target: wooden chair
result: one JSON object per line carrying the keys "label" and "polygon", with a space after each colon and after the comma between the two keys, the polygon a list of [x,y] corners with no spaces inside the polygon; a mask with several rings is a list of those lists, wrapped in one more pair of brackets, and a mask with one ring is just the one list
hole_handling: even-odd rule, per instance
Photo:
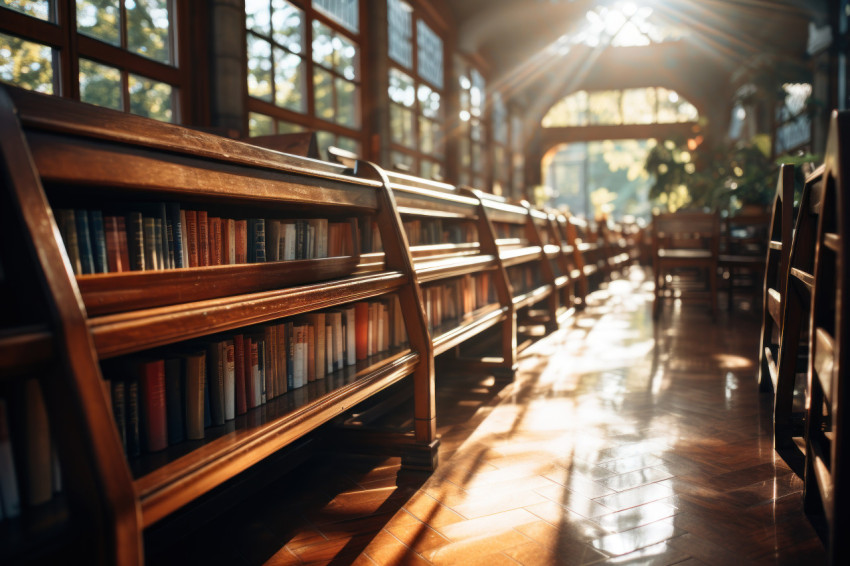
{"label": "wooden chair", "polygon": [[850,166],[850,113],[834,112],[832,117],[826,151],[822,187],[821,212],[817,232],[811,312],[810,354],[808,368],[809,400],[807,404],[805,431],[806,456],[804,497],[806,512],[822,513],[826,521],[826,547],[830,565],[850,564],[850,544],[845,537],[850,527],[850,501],[846,485],[850,452],[844,449],[847,420],[844,411],[848,403],[847,374],[850,368],[846,359],[850,351],[845,343],[850,335],[850,249],[845,245],[850,219],[845,182]]}
{"label": "wooden chair", "polygon": [[[660,312],[661,302],[663,298],[689,295],[705,295],[710,302],[712,317],[716,318],[717,302],[717,287],[716,276],[718,261],[719,233],[719,216],[715,213],[693,212],[678,212],[654,215],[653,220],[653,267],[655,275],[655,298],[653,306],[653,317],[657,318]],[[707,295],[704,289],[707,282]]]}
{"label": "wooden chair", "polygon": [[718,259],[720,271],[727,293],[727,307],[730,311],[734,305],[734,296],[736,289],[744,289],[754,296],[753,305],[760,305],[759,294],[763,285],[768,237],[767,237],[771,219],[770,213],[763,212],[737,214],[724,219],[721,223],[720,249]]}
{"label": "wooden chair", "polygon": [[[776,450],[794,471],[802,476],[804,461],[803,414],[804,409],[799,388],[804,382],[809,353],[808,348],[810,327],[809,322],[812,292],[815,280],[814,261],[817,238],[817,227],[822,205],[824,167],[822,166],[807,178],[803,188],[788,261],[787,280],[783,298],[781,332],[774,400],[774,441]],[[797,390],[797,399],[795,404],[795,390]]]}
{"label": "wooden chair", "polygon": [[788,263],[791,248],[793,211],[794,167],[790,165],[782,165],[780,172],[773,204],[766,258],[763,291],[763,299],[761,339],[759,353],[760,358],[759,371],[759,384],[762,391],[774,390],[778,374],[777,369],[782,317],[786,291]]}

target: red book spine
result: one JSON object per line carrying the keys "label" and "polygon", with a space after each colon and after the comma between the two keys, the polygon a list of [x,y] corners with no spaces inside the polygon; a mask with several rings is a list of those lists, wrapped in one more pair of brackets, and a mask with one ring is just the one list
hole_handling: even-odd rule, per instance
{"label": "red book spine", "polygon": [[122,267],[120,251],[120,238],[118,222],[118,216],[106,216],[104,219],[104,225],[105,239],[107,258],[107,270],[111,273],[123,271]]}
{"label": "red book spine", "polygon": [[156,360],[143,363],[141,375],[141,387],[147,445],[147,451],[154,452],[165,449],[168,445],[167,428],[166,398],[165,393],[165,375],[164,360]]}
{"label": "red book spine", "polygon": [[247,263],[247,220],[237,220],[235,223],[235,264],[242,264]]}
{"label": "red book spine", "polygon": [[254,357],[252,359],[252,339],[245,335],[243,342],[244,349],[243,354],[245,381],[245,394],[247,406],[249,409],[257,406],[254,397],[255,392],[254,389],[253,370],[252,361],[257,358],[256,353],[257,351],[256,344],[253,344]]}
{"label": "red book spine", "polygon": [[233,223],[232,219],[221,218],[221,256],[223,265],[228,265],[233,263],[230,256],[230,249],[234,242],[231,241],[232,236],[230,227]]}
{"label": "red book spine", "polygon": [[194,210],[188,210],[185,212],[186,216],[186,222],[188,253],[189,260],[188,267],[199,267],[199,254],[198,250],[199,246],[198,233],[198,212]]}
{"label": "red book spine", "polygon": [[197,223],[198,227],[197,231],[198,245],[198,254],[199,266],[210,266],[210,250],[209,241],[208,218],[207,211],[199,210],[201,211],[197,211]]}
{"label": "red book spine", "polygon": [[234,337],[234,360],[235,384],[236,414],[243,414],[247,412],[246,394],[245,396],[246,386],[244,356],[244,340],[243,335],[239,334]]}
{"label": "red book spine", "polygon": [[365,302],[359,302],[354,304],[355,312],[355,348],[357,360],[362,360],[368,358],[368,336],[369,314],[369,303]]}
{"label": "red book spine", "polygon": [[222,225],[221,218],[217,217],[209,218],[210,246],[210,265],[222,265],[223,261],[222,254],[222,233],[221,229]]}

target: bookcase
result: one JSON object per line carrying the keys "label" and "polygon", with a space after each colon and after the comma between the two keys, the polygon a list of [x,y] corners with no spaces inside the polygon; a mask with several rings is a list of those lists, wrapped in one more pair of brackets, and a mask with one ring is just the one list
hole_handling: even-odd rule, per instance
{"label": "bookcase", "polygon": [[[50,509],[35,504],[14,521],[0,521],[0,562],[21,560],[60,539],[56,531],[71,532],[65,539],[91,563],[143,563],[143,531],[359,403],[409,376],[414,387],[414,432],[399,439],[405,466],[433,470],[437,452],[434,406],[434,352],[416,272],[388,178],[377,167],[360,161],[353,172],[332,164],[292,156],[177,126],[7,87],[0,92],[3,187],[3,243],[1,259],[4,315],[0,337],[2,394],[9,398],[16,389],[40,389],[49,433],[48,463],[61,474],[61,492]],[[158,443],[172,408],[185,426],[183,439]],[[239,337],[256,347],[243,350],[244,412],[240,408],[236,347]],[[175,368],[182,400],[173,406],[168,367]],[[379,238],[382,251],[361,255],[361,240]],[[13,454],[26,453],[27,438],[12,431]],[[229,414],[216,404],[221,396],[235,407]],[[326,348],[317,347],[322,326],[327,334]],[[124,218],[124,232],[112,230]],[[296,252],[285,250],[292,236]],[[131,446],[137,429],[139,446]]]}
{"label": "bookcase", "polygon": [[[422,290],[433,342],[435,356],[448,353],[454,356],[453,365],[477,371],[487,371],[503,378],[512,377],[515,368],[516,342],[516,317],[509,284],[489,220],[478,195],[449,185],[397,173],[387,173],[410,245],[414,268]],[[497,355],[490,348],[483,352],[479,349],[466,347],[473,341],[484,342],[483,335],[495,336]]]}
{"label": "bookcase", "polygon": [[[513,306],[518,320],[517,325],[543,326],[547,333],[557,328],[558,295],[555,289],[555,275],[535,221],[536,216],[542,221],[546,218],[544,214],[523,204],[511,204],[506,199],[475,190],[474,194],[480,199],[482,212],[491,226],[500,261],[509,282]],[[520,350],[530,342],[525,341],[517,346]]]}

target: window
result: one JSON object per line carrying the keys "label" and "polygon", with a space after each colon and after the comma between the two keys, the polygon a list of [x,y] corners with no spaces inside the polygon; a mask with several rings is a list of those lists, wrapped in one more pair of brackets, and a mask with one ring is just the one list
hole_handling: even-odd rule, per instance
{"label": "window", "polygon": [[318,144],[322,153],[330,145],[339,146],[359,154],[361,142],[359,18],[359,0],[313,0],[302,7],[286,0],[246,0],[248,107],[248,131],[251,136],[309,130],[316,130]]}
{"label": "window", "polygon": [[442,39],[415,11],[412,6],[401,0],[388,0],[388,31],[389,39],[388,52],[390,63],[388,92],[390,101],[391,167],[405,170],[424,177],[440,180],[444,179],[444,165],[445,155],[443,135],[443,122],[444,48]]}
{"label": "window", "polygon": [[187,73],[181,70],[177,51],[177,3],[169,0],[21,0],[14,2],[4,2],[0,10],[0,80],[32,90],[81,100],[85,102],[166,121],[180,122],[178,94],[188,92]]}
{"label": "window", "polygon": [[699,116],[697,109],[689,102],[680,97],[677,92],[663,88],[644,88],[593,92],[579,91],[563,99],[551,107],[541,123],[545,127],[556,127],[602,125],[673,123],[697,121]]}
{"label": "window", "polygon": [[491,96],[492,103],[491,116],[493,153],[492,157],[493,193],[499,195],[508,195],[511,191],[509,175],[510,164],[508,157],[510,149],[508,145],[509,139],[509,124],[507,110],[499,92],[494,92]]}
{"label": "window", "polygon": [[484,117],[485,95],[485,82],[483,76],[474,68],[467,65],[462,59],[458,58],[456,62],[460,95],[459,162],[459,183],[472,186],[482,190],[487,190],[485,174],[486,168],[485,163],[487,138]]}

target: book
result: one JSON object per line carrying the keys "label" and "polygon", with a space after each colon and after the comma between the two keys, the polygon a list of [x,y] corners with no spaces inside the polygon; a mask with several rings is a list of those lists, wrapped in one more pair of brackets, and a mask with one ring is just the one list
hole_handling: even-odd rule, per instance
{"label": "book", "polygon": [[165,449],[168,445],[166,397],[165,372],[164,359],[141,362],[139,381],[143,411],[143,426],[145,447],[148,452],[155,452]]}
{"label": "book", "polygon": [[265,367],[266,357],[265,353],[266,345],[264,337],[258,335],[256,343],[257,348],[258,386],[259,395],[257,399],[258,405],[265,404],[267,400],[266,365]]}
{"label": "book", "polygon": [[256,356],[256,344],[252,344],[254,338],[249,335],[244,335],[243,344],[244,351],[243,356],[245,387],[245,395],[247,407],[249,409],[256,407],[255,398],[255,381],[254,381],[256,364],[253,356]]}
{"label": "book", "polygon": [[70,209],[57,209],[55,218],[61,234],[66,252],[73,272],[76,276],[82,274],[82,266],[80,254],[74,210]]}
{"label": "book", "polygon": [[369,343],[368,339],[369,333],[369,316],[370,304],[365,301],[361,301],[354,304],[355,312],[355,352],[357,360],[363,360],[367,358],[369,353]]}
{"label": "book", "polygon": [[15,468],[15,463],[10,431],[6,400],[0,397],[0,498],[2,517],[11,518],[19,516],[21,511],[20,496]]}
{"label": "book", "polygon": [[315,345],[314,352],[315,358],[314,363],[316,379],[321,379],[327,374],[326,349],[326,320],[325,313],[321,312],[314,312],[306,314],[306,318],[313,327],[315,335]]}
{"label": "book", "polygon": [[224,409],[224,366],[223,351],[224,341],[210,343],[207,348],[207,375],[210,404],[210,420],[212,425],[216,426],[224,424],[225,420]]}
{"label": "book", "polygon": [[210,266],[210,261],[209,228],[208,223],[208,213],[204,210],[197,210],[197,229],[198,251],[198,266]]}
{"label": "book", "polygon": [[169,256],[172,261],[172,268],[178,268],[187,267],[184,256],[184,227],[183,218],[185,218],[180,209],[179,203],[173,202],[166,203],[167,225],[167,233],[169,240]]}
{"label": "book", "polygon": [[314,326],[309,321],[305,323],[307,350],[306,354],[307,358],[306,362],[307,370],[307,382],[313,382],[316,380],[316,363],[315,355],[316,345],[315,334],[316,334]]}
{"label": "book", "polygon": [[280,244],[281,234],[280,230],[281,226],[280,221],[276,220],[268,220],[266,223],[266,259],[270,262],[280,260]]}
{"label": "book", "polygon": [[169,243],[169,219],[166,202],[160,202],[155,205],[155,218],[157,219],[158,239],[161,243],[159,247],[160,255],[160,269],[173,269],[174,267],[173,232]]}
{"label": "book", "polygon": [[293,325],[293,337],[292,342],[293,346],[291,350],[293,358],[293,388],[303,387],[306,383],[306,370],[305,363],[307,354],[306,349],[305,326],[299,323]]}
{"label": "book", "polygon": [[127,245],[126,222],[124,216],[107,216],[103,218],[104,224],[105,247],[108,272],[122,272],[130,270],[129,259],[129,253]]}
{"label": "book", "polygon": [[198,211],[194,210],[185,210],[186,223],[185,221],[187,237],[188,262],[188,267],[197,267],[200,265],[199,260],[198,218]]}
{"label": "book", "polygon": [[261,347],[259,343],[263,340],[256,336],[251,336],[248,342],[250,346],[250,351],[251,383],[249,408],[254,408],[262,405],[262,384]]}
{"label": "book", "polygon": [[263,327],[264,337],[264,366],[266,381],[266,396],[267,400],[274,399],[277,395],[277,371],[276,358],[274,350],[277,344],[276,336],[277,326],[269,324]]}
{"label": "book", "polygon": [[205,352],[201,351],[189,354],[185,356],[186,396],[186,437],[190,440],[203,439],[205,435],[204,428],[204,397],[206,365]]}
{"label": "book", "polygon": [[94,261],[94,257],[91,240],[89,217],[88,211],[82,209],[78,209],[74,211],[81,264],[82,274],[90,274],[95,272]]}
{"label": "book", "polygon": [[226,219],[222,219],[222,244],[223,264],[232,265],[236,264],[236,221],[230,217]]}
{"label": "book", "polygon": [[295,377],[294,373],[295,365],[294,359],[295,353],[295,339],[294,324],[292,321],[288,321],[284,323],[285,337],[285,343],[287,351],[286,367],[287,385],[287,390],[292,391],[295,387]]}
{"label": "book", "polygon": [[222,246],[221,218],[217,217],[210,217],[208,220],[210,256],[210,265],[223,265]]}
{"label": "book", "polygon": [[273,350],[276,358],[276,376],[277,380],[276,387],[276,394],[281,395],[288,391],[287,366],[287,360],[288,350],[286,341],[287,337],[286,332],[286,325],[282,323],[276,325],[275,338],[276,342],[276,346]]}
{"label": "book", "polygon": [[153,270],[157,269],[158,265],[155,231],[155,219],[151,217],[142,217],[143,234],[142,238],[144,258],[144,270]]}
{"label": "book", "polygon": [[164,233],[162,218],[154,217],[154,246],[156,262],[156,266],[155,269],[159,270],[166,269],[166,262],[167,252],[165,247],[166,243],[163,237]]}
{"label": "book", "polygon": [[126,455],[127,451],[127,437],[126,382],[122,379],[110,379],[111,404],[113,417],[120,440]]}
{"label": "book", "polygon": [[190,267],[189,248],[189,240],[187,218],[187,211],[182,209],[179,211],[180,217],[180,221],[182,229],[181,240],[182,240],[183,256],[183,267]]}
{"label": "book", "polygon": [[261,263],[266,261],[265,224],[265,220],[261,218],[248,219],[248,236],[249,240],[248,259],[248,263]]}
{"label": "book", "polygon": [[226,340],[223,344],[223,358],[224,380],[224,410],[225,420],[233,420],[236,415],[235,382],[235,349],[234,340]]}
{"label": "book", "polygon": [[104,273],[108,272],[108,264],[106,248],[106,240],[104,222],[102,211],[98,210],[93,210],[89,212],[90,233],[94,265],[94,273]]}
{"label": "book", "polygon": [[248,233],[247,220],[237,220],[235,223],[235,264],[243,264],[248,262]]}
{"label": "book", "polygon": [[183,368],[183,360],[179,357],[172,357],[164,360],[166,411],[167,417],[168,445],[176,444],[185,440],[185,410]]}
{"label": "book", "polygon": [[354,365],[356,362],[356,337],[355,310],[353,306],[346,306],[342,311],[344,317],[345,335],[345,344],[344,346],[346,355],[345,360],[345,365]]}
{"label": "book", "polygon": [[235,401],[236,414],[239,415],[246,413],[247,409],[246,384],[246,380],[244,354],[244,335],[238,334],[233,337],[234,347],[234,381],[235,389],[234,393]]}
{"label": "book", "polygon": [[127,378],[125,385],[126,389],[125,395],[126,395],[125,405],[126,409],[125,417],[127,448],[127,456],[132,457],[138,456],[141,452],[140,419],[141,412],[139,388],[138,380],[134,375]]}

